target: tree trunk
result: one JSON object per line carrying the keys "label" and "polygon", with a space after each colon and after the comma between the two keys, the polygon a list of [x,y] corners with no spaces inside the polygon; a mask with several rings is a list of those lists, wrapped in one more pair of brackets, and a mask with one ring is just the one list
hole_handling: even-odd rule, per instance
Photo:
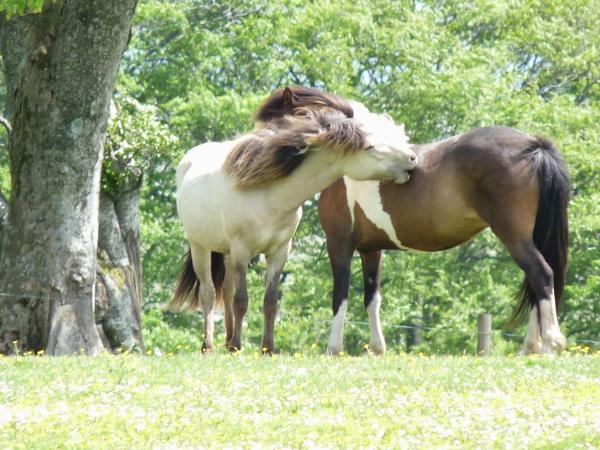
{"label": "tree trunk", "polygon": [[139,255],[139,203],[141,184],[141,176],[131,190],[120,193],[119,197],[115,200],[105,193],[100,194],[100,217],[96,295],[96,321],[100,335],[106,347],[112,350],[145,351],[141,331],[141,263]]}
{"label": "tree trunk", "polygon": [[112,90],[122,53],[126,45],[136,0],[58,0],[46,3],[42,13],[16,17],[2,23],[0,39],[8,90],[12,98],[12,135],[9,144],[12,183],[6,246],[1,266],[0,291],[10,295],[0,298],[0,353],[29,350],[58,355],[79,353],[98,354],[103,348],[94,320],[94,302],[101,160]]}

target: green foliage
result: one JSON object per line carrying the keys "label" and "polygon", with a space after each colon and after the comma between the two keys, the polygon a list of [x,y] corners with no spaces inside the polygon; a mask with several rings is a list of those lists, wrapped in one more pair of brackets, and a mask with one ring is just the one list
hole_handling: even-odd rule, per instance
{"label": "green foliage", "polygon": [[[151,309],[147,308],[143,317],[144,329],[144,342],[148,352],[152,354],[171,353],[179,353],[200,352],[202,344],[201,333],[201,318],[197,315],[176,315],[162,311],[156,308]],[[195,333],[190,333],[189,330],[195,330]]]}
{"label": "green foliage", "polygon": [[[185,150],[206,140],[222,140],[251,128],[251,111],[271,89],[288,84],[305,84],[320,87],[360,100],[376,111],[386,111],[407,128],[413,142],[427,142],[490,123],[514,126],[533,134],[545,134],[554,139],[570,166],[575,191],[569,213],[571,228],[571,256],[561,324],[571,341],[600,339],[600,255],[599,242],[600,104],[600,6],[597,1],[552,2],[545,0],[481,1],[327,1],[307,3],[298,0],[213,2],[146,0],[139,3],[133,38],[124,59],[119,82],[120,90],[153,108],[179,141],[170,157],[161,158],[148,173],[142,202],[145,297],[150,306],[167,301],[186,245],[174,209],[174,166]],[[393,352],[408,348],[429,353],[472,353],[475,343],[476,316],[482,311],[493,313],[496,352],[513,352],[525,334],[522,326],[511,335],[507,324],[522,275],[500,243],[489,231],[463,247],[436,254],[389,253],[384,257],[382,316],[385,334]],[[282,352],[310,348],[324,349],[329,327],[331,276],[314,202],[309,201],[281,287],[282,299],[275,340]],[[368,338],[359,264],[354,261],[346,345],[350,353],[359,354]],[[251,267],[249,323],[243,334],[250,346],[260,343],[263,263]],[[183,330],[167,318],[161,345],[168,349],[168,332],[178,333]],[[200,330],[197,312],[189,332],[191,341],[198,337]],[[415,346],[413,327],[421,326],[421,343]]]}
{"label": "green foliage", "polygon": [[37,13],[41,12],[45,0],[2,0],[0,3],[0,12],[5,11],[8,19],[15,15],[21,15],[27,13]]}
{"label": "green foliage", "polygon": [[143,104],[128,96],[115,96],[115,105],[116,112],[109,125],[104,151],[102,185],[105,192],[112,194],[129,189],[129,183],[138,183],[143,173],[152,170],[155,166],[160,164],[161,159],[169,161],[175,157],[178,144],[177,138],[170,133],[167,126],[160,120],[157,108]]}
{"label": "green foliage", "polygon": [[[600,176],[600,5],[597,0],[550,1],[546,0],[409,1],[357,0],[306,2],[300,0],[204,2],[193,0],[141,0],[138,6],[132,40],[124,56],[115,99],[117,114],[110,123],[104,163],[103,190],[114,194],[145,178],[141,203],[146,342],[151,349],[174,352],[200,348],[201,314],[174,316],[159,309],[168,299],[187,245],[176,214],[174,176],[176,162],[191,147],[207,140],[222,140],[252,128],[252,111],[273,88],[290,84],[314,85],[362,101],[375,111],[385,111],[404,124],[413,142],[427,142],[483,125],[504,124],[553,138],[565,156],[573,181],[573,198],[570,209],[571,256],[560,323],[571,342],[600,339]],[[513,331],[506,326],[522,274],[494,235],[487,231],[463,247],[435,254],[386,253],[383,262],[383,327],[392,353],[408,349],[429,353],[470,353],[474,352],[476,317],[482,311],[493,313],[496,353],[512,353],[523,339],[524,327]],[[315,198],[305,204],[305,212],[281,286],[282,297],[275,338],[279,349],[291,353],[309,348],[322,353],[326,344],[330,318],[331,274],[316,210]],[[362,282],[358,257],[353,263],[350,307],[345,339],[348,353],[359,354],[369,339],[367,317],[362,304]],[[258,347],[262,330],[263,261],[256,261],[250,269],[250,307],[244,335],[245,345]],[[43,0],[1,0],[0,7],[8,16],[40,11]],[[0,190],[8,197],[10,188],[5,130],[0,126]],[[0,104],[4,103],[4,79],[0,79]],[[415,342],[415,325],[420,327],[421,342]],[[222,333],[221,318],[216,327]]]}
{"label": "green foliage", "polygon": [[599,448],[600,356],[571,355],[559,358],[497,358],[393,356],[385,358],[330,358],[300,354],[292,356],[259,357],[256,352],[235,356],[216,354],[208,357],[196,354],[144,357],[133,355],[67,358],[12,357],[0,359],[0,435],[6,448],[409,448]]}
{"label": "green foliage", "polygon": [[[593,1],[569,2],[515,1],[509,5],[485,0],[470,4],[459,1],[435,2],[378,2],[375,9],[370,2],[321,2],[308,6],[302,1],[280,1],[269,5],[254,1],[219,3],[148,1],[140,3],[133,40],[127,53],[119,83],[120,89],[138,100],[122,95],[116,98],[119,113],[111,126],[104,168],[103,186],[107,192],[123,190],[129,179],[147,171],[142,202],[145,293],[149,306],[168,299],[180,256],[186,247],[174,208],[173,166],[187,148],[207,139],[223,139],[251,127],[250,115],[262,96],[278,84],[301,83],[315,85],[358,98],[374,108],[387,111],[404,123],[415,141],[428,141],[483,124],[500,123],[548,134],[557,140],[571,167],[574,185],[571,219],[572,254],[562,324],[573,339],[598,339],[599,296],[598,221],[599,114],[598,109],[598,9]],[[405,348],[412,336],[403,326],[422,325],[420,351],[459,353],[472,350],[475,318],[483,310],[494,313],[495,328],[502,331],[512,305],[511,294],[521,273],[489,232],[463,248],[435,255],[388,254],[384,260],[384,328],[392,348]],[[295,254],[286,269],[278,332],[279,348],[290,352],[316,343],[322,349],[328,329],[330,276],[313,202],[309,203],[296,240]],[[362,302],[359,268],[355,261],[350,316],[346,339],[350,352],[359,353],[368,338]],[[257,263],[252,272],[248,340],[254,344],[260,340],[261,265]],[[18,12],[41,7],[41,2],[4,2],[1,9]],[[169,319],[159,345],[169,349],[167,331],[185,332]],[[9,191],[5,160],[1,177],[3,192]],[[197,314],[189,337],[197,339],[199,326]]]}

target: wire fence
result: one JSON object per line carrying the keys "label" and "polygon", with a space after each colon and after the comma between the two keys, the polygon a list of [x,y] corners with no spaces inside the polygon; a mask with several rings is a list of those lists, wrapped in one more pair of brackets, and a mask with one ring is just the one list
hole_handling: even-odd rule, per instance
{"label": "wire fence", "polygon": [[[436,333],[442,333],[446,335],[457,335],[474,338],[478,336],[479,332],[477,330],[469,331],[440,325],[435,327],[430,326],[405,324],[401,325],[388,325],[382,324],[383,329],[392,329],[408,331],[421,331],[425,330],[432,331]],[[496,329],[492,329],[492,334],[502,335],[502,337],[517,341],[522,341],[525,337],[525,335],[516,333],[505,332]],[[576,339],[570,338],[569,341],[578,345],[582,344],[589,345],[600,346],[600,340],[588,339]],[[351,321],[345,320],[346,324],[363,326],[366,327],[370,326],[369,322],[363,321]],[[329,324],[331,322],[321,320],[320,323]]]}
{"label": "wire fence", "polygon": [[[468,331],[448,326],[440,325],[434,327],[430,326],[411,324],[403,324],[399,325],[387,324],[382,327],[388,329],[420,331],[424,330],[436,333],[442,333],[446,335],[459,335],[469,337],[478,337],[479,331]],[[23,293],[8,293],[0,293],[0,297],[22,299],[28,299],[50,301],[60,301],[64,299],[56,297],[36,295],[32,295]],[[523,340],[525,336],[521,334],[506,332],[492,329],[492,334],[498,334],[505,338],[513,340]],[[600,346],[600,340],[581,338],[576,339],[570,338],[569,341],[579,345]],[[366,327],[370,326],[369,322],[363,321],[355,321],[345,320],[346,324]],[[331,321],[319,320],[314,321],[329,325]]]}

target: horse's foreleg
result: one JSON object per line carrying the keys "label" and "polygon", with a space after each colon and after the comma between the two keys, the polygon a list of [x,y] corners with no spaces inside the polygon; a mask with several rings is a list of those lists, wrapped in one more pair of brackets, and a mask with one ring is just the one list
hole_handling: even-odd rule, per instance
{"label": "horse's foreleg", "polygon": [[234,268],[231,262],[231,257],[227,255],[225,258],[225,265],[226,269],[222,289],[225,328],[226,334],[225,346],[230,349],[231,345],[231,341],[233,333],[234,316],[233,309],[233,302],[235,291],[235,283]]}
{"label": "horse's foreleg", "polygon": [[267,264],[267,271],[265,279],[265,293],[263,305],[264,323],[262,343],[261,346],[263,353],[271,354],[275,351],[274,344],[274,325],[277,312],[278,296],[279,298],[278,290],[281,273],[290,252],[291,240],[271,254],[266,256]]}
{"label": "horse's foreleg", "polygon": [[233,330],[229,350],[234,351],[241,350],[241,333],[243,320],[248,308],[248,297],[246,280],[247,268],[250,258],[246,252],[232,252],[231,257],[232,260],[230,266],[233,270],[235,292],[233,298],[233,315],[234,317]]}
{"label": "horse's foreleg", "polygon": [[328,355],[338,355],[343,349],[343,334],[345,318],[348,306],[348,297],[350,278],[350,272],[353,249],[345,248],[341,249],[328,245],[328,251],[330,260],[332,267],[334,281],[332,306],[333,314],[332,327],[328,343],[327,352]]}
{"label": "horse's foreleg", "polygon": [[216,298],[216,294],[211,275],[211,252],[197,245],[192,243],[191,248],[193,266],[197,276],[200,281],[199,295],[203,311],[204,327],[204,332],[202,350],[203,352],[212,351],[213,347],[214,321],[213,312],[214,314],[214,303]]}
{"label": "horse's foreleg", "polygon": [[381,251],[373,251],[369,252],[360,252],[362,264],[364,287],[364,304],[369,317],[371,336],[368,349],[378,355],[384,355],[386,350],[386,345],[382,330],[379,313],[381,304],[380,285],[380,273]]}

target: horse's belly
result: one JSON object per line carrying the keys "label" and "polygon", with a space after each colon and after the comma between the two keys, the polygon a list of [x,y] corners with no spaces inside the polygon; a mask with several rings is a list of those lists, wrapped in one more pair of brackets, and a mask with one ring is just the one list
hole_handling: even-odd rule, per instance
{"label": "horse's belly", "polygon": [[415,228],[413,232],[400,231],[399,236],[409,249],[420,251],[429,252],[440,251],[452,248],[470,240],[487,226],[479,222],[475,224],[466,223],[461,226],[458,224],[454,227],[441,230],[439,228],[425,225],[419,228]]}
{"label": "horse's belly", "polygon": [[262,253],[269,255],[278,250],[282,245],[286,245],[292,238],[301,217],[301,211],[300,207],[294,214],[275,214],[269,213],[269,207],[262,202],[253,202],[249,198],[245,206],[249,210],[244,216],[244,220],[238,223],[231,219],[227,226],[231,233],[237,235],[239,240],[243,241],[250,252],[254,255]]}
{"label": "horse's belly", "polygon": [[259,191],[241,191],[235,188],[230,178],[222,174],[210,174],[183,180],[177,195],[178,213],[188,239],[205,248],[227,254],[231,252],[232,246],[242,246],[253,255],[261,253],[270,254],[291,239],[301,217],[301,208],[292,213],[275,211],[268,203],[267,197]]}

